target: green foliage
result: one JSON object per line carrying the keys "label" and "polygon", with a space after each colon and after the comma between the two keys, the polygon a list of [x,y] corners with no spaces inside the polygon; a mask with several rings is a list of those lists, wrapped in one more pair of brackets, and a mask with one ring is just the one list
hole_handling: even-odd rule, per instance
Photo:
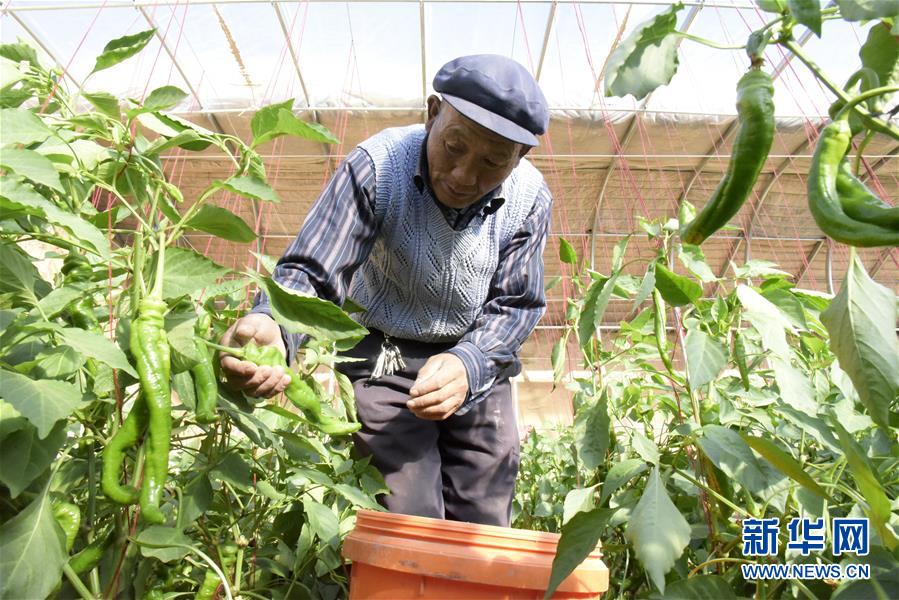
{"label": "green foliage", "polygon": [[[795,288],[773,264],[757,261],[735,266],[733,279],[723,279],[718,298],[678,295],[684,286],[665,287],[668,296],[682,305],[674,309],[661,302],[675,331],[664,344],[657,344],[653,304],[622,324],[619,332],[599,337],[591,320],[590,338],[579,343],[578,376],[568,381],[575,409],[571,426],[530,434],[523,443],[513,525],[563,533],[551,574],[550,590],[571,573],[599,541],[610,573],[610,597],[718,598],[753,597],[763,589],[767,598],[793,598],[796,592],[786,583],[748,581],[742,578],[740,521],[748,517],[777,517],[783,525],[798,516],[868,516],[872,523],[872,555],[883,563],[873,570],[871,582],[845,582],[838,588],[819,586],[812,592],[823,597],[859,597],[892,587],[899,564],[895,553],[898,516],[892,499],[899,495],[894,444],[897,424],[875,425],[874,417],[835,354],[841,352],[821,320],[839,322],[849,346],[844,363],[871,357],[865,348],[878,349],[878,361],[888,357],[896,319],[896,297],[858,273],[837,298]],[[569,275],[573,294],[562,339],[581,332],[588,298],[607,277],[582,267]],[[657,255],[639,259],[652,274],[680,252],[673,234],[654,222],[646,228],[662,241]],[[860,342],[853,330],[857,317],[838,313],[863,297],[866,323],[877,322],[882,342]],[[620,293],[644,308],[644,285]],[[690,257],[693,273],[709,268],[695,252]],[[801,561],[782,546],[777,562],[788,563]],[[816,556],[825,563],[841,560],[826,552]]]}
{"label": "green foliage", "polygon": [[[185,246],[184,233],[197,230],[243,244],[255,240],[255,232],[238,216],[213,204],[224,192],[236,193],[252,201],[277,201],[259,155],[242,139],[206,130],[163,111],[178,105],[187,95],[171,85],[154,90],[141,102],[90,89],[70,97],[57,71],[43,68],[28,45],[0,45],[4,91],[0,123],[0,212],[0,451],[4,457],[0,464],[0,595],[4,598],[193,596],[211,571],[235,597],[335,597],[347,591],[340,544],[353,525],[357,507],[379,509],[376,497],[386,491],[377,469],[351,455],[349,444],[313,431],[293,410],[242,396],[219,387],[215,423],[198,422],[193,368],[200,361],[198,334],[217,341],[260,287],[274,293],[272,303],[285,327],[309,333],[314,350],[300,358],[303,376],[334,368],[336,348],[350,348],[366,331],[339,308],[326,302],[299,297],[256,272],[238,274]],[[138,414],[137,350],[130,342],[136,309],[155,289],[165,303],[163,344],[170,349],[172,398],[170,454],[162,457],[168,476],[162,483],[160,524],[151,524],[136,507],[117,504],[101,493],[102,457],[126,414]],[[160,153],[175,146],[186,151],[219,150],[234,170],[219,181],[208,181],[202,193],[188,203],[162,170]],[[110,41],[93,71],[109,68],[135,55],[154,39],[153,30]],[[318,141],[334,138],[318,125],[307,125],[280,108],[260,136],[305,135]],[[82,506],[82,523],[67,554],[63,532],[52,515],[51,500]],[[122,444],[123,483],[141,486],[140,468],[149,460],[149,450]],[[320,389],[320,401],[338,412],[353,405],[352,386],[340,379],[339,399]],[[94,558],[79,560],[79,571],[63,570],[68,559],[86,549]],[[212,315],[212,329],[197,331],[198,314]],[[41,249],[24,251],[26,237],[45,243]],[[99,197],[110,204],[100,213],[92,201]]]}

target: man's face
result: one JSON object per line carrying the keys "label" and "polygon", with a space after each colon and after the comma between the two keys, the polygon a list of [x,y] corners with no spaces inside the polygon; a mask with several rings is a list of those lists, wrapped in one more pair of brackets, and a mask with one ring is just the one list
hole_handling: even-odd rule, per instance
{"label": "man's face", "polygon": [[431,187],[440,202],[452,208],[463,208],[475,203],[505,180],[518,164],[527,148],[491,132],[458,112],[450,105],[432,96],[428,102],[429,110],[427,152],[428,168]]}

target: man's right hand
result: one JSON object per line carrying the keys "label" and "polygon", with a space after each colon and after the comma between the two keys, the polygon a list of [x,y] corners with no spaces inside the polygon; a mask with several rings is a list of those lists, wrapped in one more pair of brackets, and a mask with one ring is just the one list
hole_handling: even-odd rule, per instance
{"label": "man's right hand", "polygon": [[[228,387],[236,391],[242,391],[250,396],[269,398],[281,393],[290,382],[290,376],[286,374],[286,368],[262,366],[258,366],[251,362],[239,359],[230,355],[220,354],[220,366],[226,378]],[[258,346],[275,346],[285,357],[285,367],[287,354],[280,328],[272,318],[265,314],[251,313],[237,320],[223,335],[220,342],[222,346],[242,347],[253,340]]]}

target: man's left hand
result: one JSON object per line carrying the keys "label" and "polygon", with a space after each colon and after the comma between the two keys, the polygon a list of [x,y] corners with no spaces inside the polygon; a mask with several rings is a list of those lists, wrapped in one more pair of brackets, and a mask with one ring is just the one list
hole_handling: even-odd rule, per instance
{"label": "man's left hand", "polygon": [[447,353],[432,356],[420,370],[417,378],[410,391],[410,399],[406,406],[418,417],[429,420],[444,420],[456,412],[466,399],[469,388],[466,370],[462,361],[457,356]]}

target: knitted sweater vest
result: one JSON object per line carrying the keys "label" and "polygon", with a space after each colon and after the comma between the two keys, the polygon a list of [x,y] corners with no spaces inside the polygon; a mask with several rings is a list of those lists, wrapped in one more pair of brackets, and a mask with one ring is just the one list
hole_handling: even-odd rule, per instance
{"label": "knitted sweater vest", "polygon": [[524,159],[502,185],[503,205],[494,214],[475,216],[464,230],[456,231],[450,226],[427,188],[421,193],[413,182],[426,132],[423,124],[384,130],[359,145],[372,159],[375,169],[375,214],[380,231],[370,254],[355,273],[348,295],[367,310],[357,317],[361,323],[399,338],[428,342],[446,342],[460,339],[477,317],[486,300],[501,251],[525,221],[544,182],[542,175]]}

